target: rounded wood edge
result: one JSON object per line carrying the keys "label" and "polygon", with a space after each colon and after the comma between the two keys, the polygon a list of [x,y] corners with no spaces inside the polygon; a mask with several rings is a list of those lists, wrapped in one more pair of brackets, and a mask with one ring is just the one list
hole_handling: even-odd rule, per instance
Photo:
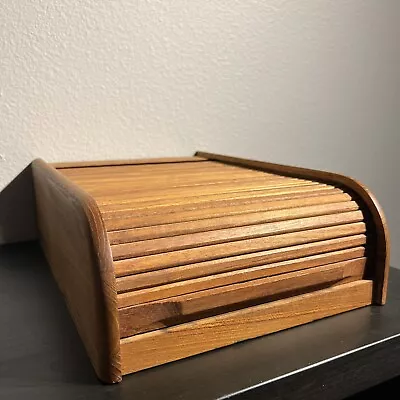
{"label": "rounded wood edge", "polygon": [[39,158],[32,161],[32,170],[38,169],[52,176],[54,180],[74,197],[80,203],[83,212],[87,220],[90,236],[92,252],[92,256],[98,268],[102,293],[104,316],[103,327],[107,350],[103,352],[103,361],[101,365],[92,364],[99,379],[105,383],[116,383],[122,381],[121,364],[119,322],[117,308],[117,298],[116,285],[113,265],[111,251],[103,219],[96,202],[91,196],[78,186],[69,180],[51,165],[43,160]]}
{"label": "rounded wood edge", "polygon": [[368,188],[353,178],[340,174],[292,166],[278,164],[227,156],[205,152],[197,151],[195,155],[209,160],[218,161],[229,164],[241,166],[285,175],[295,177],[317,180],[324,183],[328,183],[340,186],[346,190],[353,192],[368,210],[371,216],[375,231],[375,241],[374,245],[375,249],[374,268],[375,268],[373,300],[374,304],[383,305],[386,301],[389,269],[390,247],[390,241],[387,221],[381,207],[376,198]]}

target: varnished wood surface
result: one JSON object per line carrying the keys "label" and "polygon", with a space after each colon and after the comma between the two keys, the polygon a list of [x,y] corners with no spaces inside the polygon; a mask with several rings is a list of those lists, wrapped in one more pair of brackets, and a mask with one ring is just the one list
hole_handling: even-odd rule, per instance
{"label": "varnished wood surface", "polygon": [[121,381],[121,371],[119,347],[119,332],[116,299],[115,281],[110,249],[105,230],[97,205],[86,193],[66,179],[52,167],[39,159],[32,163],[41,244],[55,279],[66,300],[67,305],[99,378],[108,383]]}
{"label": "varnished wood surface", "polygon": [[384,304],[386,300],[390,253],[390,243],[388,227],[384,213],[377,200],[370,190],[359,182],[349,177],[334,173],[284,165],[276,164],[214,154],[203,152],[197,152],[196,156],[202,157],[211,160],[219,161],[231,165],[241,166],[271,173],[275,173],[292,177],[306,178],[318,180],[322,182],[340,185],[356,195],[357,199],[362,203],[364,211],[370,213],[371,227],[374,231],[371,245],[373,248],[373,257],[369,259],[371,273],[374,278],[374,302],[377,304]]}
{"label": "varnished wood surface", "polygon": [[[318,266],[322,266],[341,259],[340,255],[332,255],[330,260],[329,256],[321,257],[316,256],[303,259],[298,259],[288,262],[272,264],[264,269],[258,268],[252,270],[244,269],[236,273],[230,273],[214,275],[176,283],[158,286],[151,288],[120,293],[117,298],[118,306],[122,307],[160,300],[196,292],[205,291],[211,288],[219,287],[224,291],[231,291],[231,285],[247,281],[249,285],[257,286],[261,279],[270,275],[275,275],[274,270],[281,270],[282,274],[276,278],[279,280],[285,280],[289,272],[298,270],[302,270]],[[365,258],[362,258],[359,264],[362,277],[364,270],[365,262]],[[361,258],[364,254],[364,249],[359,249],[359,255]],[[321,282],[323,282],[323,274],[324,268],[322,268],[320,276]],[[238,297],[238,302],[244,300]],[[287,289],[294,289],[289,287]]]}
{"label": "varnished wood surface", "polygon": [[[195,324],[220,336],[218,323],[230,325],[229,314],[244,315],[261,307],[271,313],[285,301],[292,302],[292,309],[311,306],[302,296],[317,296],[340,287],[342,293],[338,312],[360,306],[349,301],[349,290],[369,292],[367,304],[371,303],[371,286],[376,294],[379,290],[378,273],[374,269],[378,239],[376,226],[372,225],[374,212],[363,198],[364,192],[345,185],[343,181],[317,172],[311,173],[278,166],[269,169],[262,163],[204,154],[197,159],[161,160],[81,165],[61,165],[59,170],[65,182],[70,182],[72,191],[77,187],[92,203],[99,223],[94,228],[89,224],[88,228],[95,237],[99,231],[108,254],[98,253],[100,269],[105,262],[111,273],[112,306],[121,343],[123,356],[122,371],[127,373],[197,353],[229,344],[231,339],[228,333],[217,344],[207,343],[205,349],[194,339],[178,356],[169,348],[161,357],[161,362],[148,354],[139,361],[133,359],[132,348],[140,354],[154,352],[147,344],[154,341],[179,340],[186,328]],[[298,320],[282,318],[271,332],[308,321],[311,313],[315,319],[336,313],[322,297],[322,309],[307,310]],[[249,327],[236,341],[255,336],[260,316],[250,317]],[[66,241],[74,234],[71,229],[64,233]],[[144,350],[135,347],[139,340],[144,344]]]}
{"label": "varnished wood surface", "polygon": [[[365,248],[360,246],[338,251],[326,252],[319,254],[306,257],[298,257],[285,261],[275,262],[249,267],[251,262],[244,264],[245,268],[235,265],[236,269],[227,272],[211,273],[212,269],[202,268],[197,268],[196,273],[202,275],[191,279],[185,279],[179,275],[180,283],[176,283],[178,279],[171,277],[173,271],[164,270],[120,277],[116,281],[118,293],[130,292],[129,296],[140,298],[140,294],[149,295],[153,293],[157,296],[161,296],[163,291],[170,293],[170,290],[185,293],[181,290],[189,290],[193,286],[200,286],[202,291],[208,287],[217,286],[233,283],[244,280],[255,279],[266,276],[274,275],[331,263],[339,261],[347,260],[364,256]],[[160,272],[164,272],[163,278],[161,282],[154,281],[158,278]],[[311,251],[311,245],[308,250]]]}
{"label": "varnished wood surface", "polygon": [[209,195],[188,197],[184,198],[180,197],[164,200],[160,198],[153,201],[137,201],[133,203],[117,204],[110,206],[98,206],[106,218],[118,218],[136,214],[140,212],[156,211],[161,212],[168,212],[177,208],[183,209],[204,208],[209,208],[210,206],[219,205],[229,206],[242,203],[243,204],[255,203],[260,200],[265,200],[265,201],[282,199],[283,196],[292,197],[293,194],[301,194],[301,196],[311,194],[326,194],[330,190],[323,186],[310,185],[306,185],[302,187],[291,187],[275,189],[268,189],[256,191],[229,193],[224,193],[216,195]]}
{"label": "varnished wood surface", "polygon": [[244,240],[261,237],[279,236],[286,233],[304,231],[326,227],[342,225],[355,223],[363,221],[363,214],[359,211],[296,219],[270,223],[215,230],[211,231],[181,235],[170,237],[139,241],[128,243],[112,245],[111,248],[114,260],[138,257],[169,252],[225,243],[239,243]]}
{"label": "varnished wood surface", "polygon": [[[193,198],[189,200],[176,201],[168,204],[144,204],[135,208],[124,207],[124,209],[107,211],[103,210],[102,214],[108,227],[110,225],[108,220],[121,221],[126,220],[130,222],[133,219],[140,220],[140,217],[148,217],[154,215],[161,214],[166,216],[174,212],[204,210],[203,213],[207,213],[215,207],[224,207],[228,213],[230,209],[237,206],[248,205],[262,202],[267,203],[275,201],[280,201],[298,199],[313,198],[321,196],[339,194],[341,191],[334,189],[315,189],[309,190],[303,190],[283,189],[273,193],[260,193],[256,196],[249,196],[249,194],[238,196],[233,196],[225,195],[225,198],[214,199],[207,201],[203,199]],[[269,206],[266,203],[266,208]]]}
{"label": "varnished wood surface", "polygon": [[101,166],[118,165],[147,164],[152,163],[156,164],[161,163],[193,162],[198,161],[202,161],[206,160],[200,157],[192,156],[194,157],[173,157],[157,158],[139,159],[115,160],[93,161],[84,161],[80,162],[76,161],[55,163],[49,164],[54,168],[58,169],[69,168],[96,167]]}
{"label": "varnished wood surface", "polygon": [[343,225],[297,232],[288,233],[272,236],[266,240],[263,237],[201,247],[139,257],[131,259],[118,260],[114,262],[115,271],[117,275],[124,275],[132,273],[138,273],[183,265],[250,253],[281,248],[296,245],[361,234],[365,233],[366,229],[363,222],[349,224]]}
{"label": "varnished wood surface", "polygon": [[244,309],[200,320],[179,325],[166,329],[142,334],[123,339],[121,339],[121,352],[123,373],[129,373],[200,353],[248,339],[274,332],[308,322],[371,304],[372,298],[372,281],[357,281],[326,289]]}
{"label": "varnished wood surface", "polygon": [[[121,338],[182,323],[188,321],[223,313],[256,304],[265,303],[311,291],[319,290],[330,286],[362,279],[365,265],[365,257],[350,260],[313,268],[286,273],[282,276],[273,276],[194,292],[189,294],[181,295],[124,308],[119,310],[120,328]],[[311,261],[308,266],[313,267]],[[299,262],[296,267],[300,268]],[[313,265],[320,265],[318,262]]]}
{"label": "varnished wood surface", "polygon": [[288,213],[293,208],[305,206],[320,205],[340,202],[342,203],[352,199],[350,196],[344,193],[337,192],[332,195],[330,190],[329,193],[321,193],[295,194],[284,196],[266,201],[261,200],[256,202],[232,205],[230,207],[214,206],[207,208],[201,208],[191,207],[187,210],[182,207],[176,208],[170,212],[166,213],[140,213],[136,215],[126,215],[122,218],[105,218],[104,221],[110,236],[117,234],[112,231],[119,231],[131,228],[147,227],[156,232],[154,226],[160,227],[164,224],[168,224],[192,221],[198,221],[206,219],[237,215],[256,212],[265,212],[277,210],[286,210]]}
{"label": "varnished wood surface", "polygon": [[231,271],[239,271],[244,268],[262,267],[264,265],[315,255],[315,256],[333,253],[339,251],[343,254],[352,254],[360,249],[366,242],[366,236],[361,234],[343,238],[338,238],[301,245],[287,247],[241,255],[186,265],[137,274],[117,275],[117,286],[124,290],[126,286],[133,289],[138,289],[176,282],[209,275],[225,273]]}
{"label": "varnished wood surface", "polygon": [[224,216],[191,221],[162,224],[158,225],[156,230],[154,227],[144,227],[133,229],[127,229],[108,233],[109,239],[111,245],[174,236],[185,234],[212,231],[216,229],[223,229],[250,225],[255,224],[268,223],[282,221],[299,218],[303,218],[358,210],[358,205],[354,202],[345,202],[301,207],[272,211],[261,211],[229,216]]}
{"label": "varnished wood surface", "polygon": [[[62,169],[62,173],[83,186],[93,187],[93,183],[100,182],[105,185],[126,182],[128,178],[135,178],[137,184],[144,182],[149,179],[149,183],[159,182],[168,177],[175,181],[177,180],[185,182],[190,181],[198,182],[199,180],[203,182],[205,177],[211,178],[211,181],[222,178],[227,179],[257,177],[271,177],[276,178],[276,174],[266,174],[260,171],[254,171],[235,166],[231,166],[212,161],[206,161],[198,163],[178,163],[156,164],[109,166],[90,168],[70,168]],[[164,185],[169,185],[168,181],[164,181]],[[225,174],[229,171],[229,177]]]}
{"label": "varnished wood surface", "polygon": [[261,178],[243,179],[237,179],[233,181],[228,180],[215,184],[211,182],[195,184],[181,182],[173,186],[161,187],[152,186],[148,180],[147,182],[148,188],[144,184],[137,187],[136,177],[132,183],[127,181],[107,183],[99,187],[99,181],[92,187],[85,183],[86,190],[96,197],[98,204],[104,205],[116,203],[124,203],[131,202],[136,200],[136,196],[140,196],[139,199],[145,201],[147,196],[147,200],[163,198],[172,198],[177,197],[203,195],[207,194],[209,195],[221,193],[257,190],[261,190],[267,188],[275,188],[293,186],[311,185],[309,181],[297,179],[289,179],[282,177],[271,178],[259,177]]}

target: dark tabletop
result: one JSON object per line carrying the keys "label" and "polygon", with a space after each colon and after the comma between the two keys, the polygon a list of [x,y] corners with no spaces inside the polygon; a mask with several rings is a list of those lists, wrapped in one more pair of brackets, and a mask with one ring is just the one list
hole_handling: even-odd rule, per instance
{"label": "dark tabletop", "polygon": [[400,270],[391,269],[388,302],[384,307],[367,307],[235,345],[124,377],[121,384],[103,385],[97,379],[38,245],[33,242],[0,247],[0,399],[58,400],[69,399],[194,399],[236,398],[301,399],[341,399],[400,375]]}

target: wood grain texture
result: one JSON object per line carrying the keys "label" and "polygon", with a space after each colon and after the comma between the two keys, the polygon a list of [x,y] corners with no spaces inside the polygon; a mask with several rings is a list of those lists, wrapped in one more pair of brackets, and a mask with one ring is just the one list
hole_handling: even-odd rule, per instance
{"label": "wood grain texture", "polygon": [[[195,290],[202,290],[214,286],[218,286],[232,283],[244,280],[257,279],[261,277],[279,274],[296,270],[309,268],[315,266],[322,265],[355,258],[363,257],[365,252],[364,247],[360,246],[335,251],[323,252],[318,253],[318,247],[314,246],[308,246],[308,251],[313,255],[307,255],[302,258],[302,246],[298,246],[299,248],[295,258],[287,260],[266,263],[252,266],[252,262],[242,263],[244,267],[240,269],[240,265],[235,265],[235,269],[228,270],[223,272],[212,273],[210,268],[207,270],[203,263],[198,264],[195,272],[197,276],[185,279],[170,279],[173,271],[163,270],[121,277],[116,279],[117,293],[129,292],[139,299],[141,294],[148,295],[155,292],[156,296],[161,296],[161,292],[170,293],[169,289],[180,292],[178,294],[186,293],[187,288],[195,287]],[[176,293],[165,295],[165,297],[176,295]],[[179,267],[172,270],[178,270],[185,267]]]}
{"label": "wood grain texture", "polygon": [[[117,295],[117,303],[120,308],[127,307],[133,305],[160,300],[189,293],[207,290],[211,288],[220,287],[224,287],[227,291],[227,286],[241,282],[250,281],[256,284],[253,280],[267,277],[273,275],[278,275],[290,272],[307,269],[349,259],[350,253],[356,257],[364,257],[364,248],[358,248],[350,252],[340,252],[332,254],[330,253],[302,258],[297,258],[293,260],[249,268],[245,268],[237,271],[208,276],[182,281],[176,283],[157,286],[146,289],[129,291],[124,292]],[[365,259],[363,259],[363,268],[364,270]],[[284,279],[282,275],[277,279]]]}
{"label": "wood grain texture", "polygon": [[282,275],[263,278],[200,291],[192,293],[137,305],[120,309],[119,313],[121,338],[171,326],[208,316],[219,314],[256,304],[265,303],[312,291],[319,290],[334,285],[362,279],[365,265],[365,258],[359,258],[298,271],[286,273]]}
{"label": "wood grain texture", "polygon": [[105,215],[112,215],[113,218],[119,215],[124,215],[131,210],[136,211],[150,209],[160,207],[165,211],[166,207],[188,205],[191,207],[198,204],[214,205],[223,204],[235,204],[239,199],[246,203],[254,202],[260,199],[266,198],[270,199],[271,197],[297,193],[324,192],[330,189],[325,185],[318,185],[311,183],[306,185],[296,186],[287,186],[257,190],[252,190],[240,192],[231,192],[208,195],[204,195],[183,197],[179,196],[165,199],[159,197],[148,199],[139,199],[121,203],[116,203],[103,205],[99,205],[101,212]]}
{"label": "wood grain texture", "polygon": [[[200,188],[207,189],[211,189],[238,186],[238,187],[248,185],[255,184],[259,186],[263,184],[268,185],[273,182],[281,182],[288,179],[287,177],[269,174],[265,174],[259,171],[255,176],[252,170],[243,169],[240,176],[238,173],[219,173],[217,174],[213,171],[209,174],[203,172],[186,175],[179,173],[170,174],[168,181],[164,181],[165,177],[151,174],[144,176],[140,174],[134,177],[124,174],[115,175],[115,177],[97,178],[82,182],[86,190],[96,196],[103,194],[107,196],[115,197],[127,195],[130,193],[141,191],[168,192],[176,191],[178,189],[186,189],[191,188],[195,190]],[[307,180],[292,178],[292,182],[302,182]],[[117,188],[118,192],[112,190]],[[73,179],[78,179],[79,175]],[[109,189],[109,193],[105,192]]]}
{"label": "wood grain texture", "polygon": [[211,195],[216,195],[224,193],[239,192],[244,192],[256,190],[262,190],[275,188],[310,185],[309,181],[294,179],[281,179],[267,180],[263,179],[253,180],[251,182],[231,183],[224,183],[216,185],[203,185],[180,187],[173,187],[163,188],[156,185],[146,188],[142,186],[139,188],[127,183],[126,186],[120,184],[113,186],[108,185],[99,189],[86,189],[89,193],[95,197],[97,203],[105,207],[117,204],[123,204],[162,199],[178,198]]}
{"label": "wood grain texture", "polygon": [[121,353],[123,369],[123,374],[129,373],[162,364],[238,342],[284,329],[371,304],[372,298],[372,282],[361,280],[318,291],[244,309],[156,331],[133,336],[121,340]]}
{"label": "wood grain texture", "polygon": [[158,254],[115,261],[114,265],[116,273],[118,276],[155,270],[227,257],[274,249],[343,237],[361,234],[365,233],[366,228],[363,222],[297,232],[294,232],[271,236],[267,240],[263,237],[213,245]]}
{"label": "wood grain texture", "polygon": [[318,191],[312,190],[292,192],[285,191],[277,194],[269,194],[264,197],[256,198],[232,199],[225,200],[221,202],[189,202],[185,204],[159,205],[146,206],[142,208],[131,209],[114,212],[101,212],[106,225],[114,220],[114,231],[122,221],[128,221],[125,223],[131,223],[136,220],[146,224],[145,220],[150,220],[151,217],[164,216],[167,218],[173,213],[191,211],[189,212],[211,213],[213,209],[225,209],[229,216],[229,210],[239,206],[251,206],[254,204],[260,206],[260,202],[264,204],[266,209],[271,205],[278,201],[292,201],[296,200],[300,201],[305,199],[342,194],[340,190],[332,189]]}
{"label": "wood grain texture", "polygon": [[68,168],[60,170],[62,174],[83,183],[92,183],[96,180],[103,183],[115,181],[125,181],[129,178],[145,179],[156,180],[173,175],[182,179],[199,177],[203,174],[210,177],[216,174],[220,175],[228,172],[233,176],[246,176],[250,177],[261,176],[273,176],[273,174],[265,173],[261,171],[247,170],[241,167],[226,165],[212,161],[205,161],[200,163],[179,163],[157,164],[130,165],[114,166],[101,166],[93,168]]}
{"label": "wood grain texture", "polygon": [[113,245],[111,247],[114,260],[137,257],[199,247],[212,245],[220,243],[233,243],[237,241],[261,237],[265,238],[286,233],[304,231],[319,228],[354,223],[363,221],[363,215],[361,211],[351,211],[342,213],[311,217],[288,220],[284,221],[222,229],[163,238]]}
{"label": "wood grain texture", "polygon": [[49,164],[54,168],[58,169],[71,168],[94,167],[102,166],[125,165],[132,165],[151,164],[166,163],[189,162],[204,161],[206,160],[200,157],[194,156],[192,157],[176,157],[154,158],[143,159],[115,160],[89,161],[84,161],[80,162],[76,161],[55,163]]}
{"label": "wood grain texture", "polygon": [[192,185],[194,186],[208,184],[212,185],[217,182],[227,182],[231,181],[255,179],[268,177],[273,175],[257,171],[243,169],[231,171],[228,175],[226,169],[220,169],[216,171],[212,169],[196,171],[183,169],[179,171],[164,171],[164,173],[149,173],[145,174],[141,173],[116,172],[97,175],[93,173],[83,175],[80,168],[75,171],[69,169],[65,169],[60,171],[75,183],[79,184],[88,191],[96,189],[96,185],[100,184],[112,188],[118,185],[123,187],[128,184],[135,188],[147,188],[157,186],[161,188],[178,187]]}
{"label": "wood grain texture", "polygon": [[110,232],[108,234],[109,241],[111,245],[159,238],[163,238],[185,234],[204,232],[222,229],[268,223],[300,218],[319,216],[358,210],[358,205],[354,201],[301,207],[281,210],[269,211],[261,211],[230,216],[226,216],[186,222],[171,223],[148,227],[144,227]]}
{"label": "wood grain texture", "polygon": [[244,268],[250,268],[278,262],[286,261],[298,258],[339,251],[344,254],[348,254],[351,259],[353,251],[358,251],[359,246],[364,246],[366,242],[365,234],[352,236],[287,247],[224,258],[153,271],[130,275],[117,275],[117,286],[124,292],[126,288],[133,289],[141,289],[210,275],[224,273],[231,271],[238,271]]}
{"label": "wood grain texture", "polygon": [[41,243],[55,279],[65,298],[68,308],[99,378],[105,382],[117,382],[121,380],[121,373],[119,341],[119,332],[116,299],[115,281],[110,249],[105,230],[100,213],[94,200],[79,188],[66,179],[52,167],[38,158],[32,165],[37,206],[37,212]]}
{"label": "wood grain texture", "polygon": [[191,221],[197,221],[206,219],[237,215],[255,212],[267,212],[277,210],[288,210],[299,207],[335,203],[339,202],[343,203],[351,200],[351,197],[345,193],[335,192],[332,195],[330,190],[328,194],[322,193],[294,194],[291,196],[284,196],[280,199],[269,199],[269,201],[261,201],[244,204],[237,204],[226,207],[215,207],[195,209],[187,209],[185,210],[180,207],[167,213],[148,213],[136,215],[126,215],[121,218],[109,218],[104,220],[108,232],[132,228],[160,226],[164,224],[168,224]]}
{"label": "wood grain texture", "polygon": [[99,377],[108,383],[121,380],[121,374],[142,369],[365,305],[372,303],[383,304],[385,300],[388,256],[387,229],[378,205],[365,188],[349,178],[329,173],[210,154],[201,153],[199,157],[176,159],[60,164],[59,171],[37,159],[33,165],[39,222],[44,250]]}
{"label": "wood grain texture", "polygon": [[368,214],[367,219],[370,220],[372,241],[371,246],[373,248],[372,255],[368,260],[369,266],[368,268],[373,271],[374,289],[374,304],[384,304],[386,300],[389,268],[390,246],[389,231],[385,216],[382,209],[377,200],[370,190],[354,179],[340,174],[297,167],[270,163],[220,155],[203,152],[196,152],[196,156],[228,164],[264,171],[268,173],[274,173],[291,177],[316,180],[325,183],[343,187],[349,192],[354,195],[363,211]]}
{"label": "wood grain texture", "polygon": [[[277,181],[285,179],[285,177],[267,177],[263,175],[254,176],[246,173],[244,177],[232,176],[230,174],[220,175],[216,177],[215,174],[208,176],[202,174],[195,179],[192,177],[187,177],[183,180],[182,177],[174,175],[167,181],[163,178],[151,179],[151,177],[133,179],[128,177],[114,178],[104,182],[104,180],[95,180],[83,183],[83,185],[87,191],[95,196],[102,193],[106,190],[111,190],[110,197],[116,196],[120,194],[125,195],[132,192],[144,190],[163,191],[171,192],[172,190],[190,188],[208,188],[238,185],[241,186],[248,184],[268,184],[272,181]],[[113,193],[113,189],[119,192]]]}

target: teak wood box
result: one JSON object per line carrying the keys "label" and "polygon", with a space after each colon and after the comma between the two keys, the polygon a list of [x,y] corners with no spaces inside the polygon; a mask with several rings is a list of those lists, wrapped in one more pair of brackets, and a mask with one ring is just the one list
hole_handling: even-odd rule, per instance
{"label": "teak wood box", "polygon": [[371,304],[384,304],[387,290],[389,248],[387,225],[379,205],[369,190],[351,178],[331,173],[205,153],[196,153],[195,157],[120,161],[49,164],[39,159],[32,163],[42,247],[98,376],[104,382],[119,382],[123,375]]}

